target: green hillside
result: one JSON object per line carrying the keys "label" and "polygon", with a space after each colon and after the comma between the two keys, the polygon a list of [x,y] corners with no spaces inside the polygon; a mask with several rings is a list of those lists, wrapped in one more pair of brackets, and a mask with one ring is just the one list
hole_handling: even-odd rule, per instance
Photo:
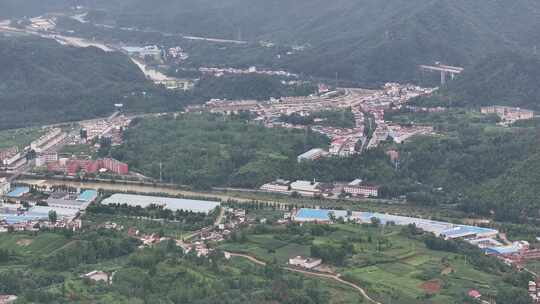
{"label": "green hillside", "polygon": [[478,202],[477,204],[481,208],[494,210],[497,218],[501,220],[514,220],[519,218],[523,219],[529,216],[534,216],[535,212],[540,208],[540,203],[539,199],[540,195],[540,150],[526,158],[500,176],[486,184],[474,189],[474,194],[470,195]]}
{"label": "green hillside", "polygon": [[540,57],[510,52],[506,52],[487,57],[468,69],[458,78],[449,84],[448,88],[431,97],[418,100],[417,102],[428,105],[459,106],[467,106],[504,105],[535,109],[540,109],[540,92],[537,87],[540,82]]}
{"label": "green hillside", "polygon": [[[81,48],[67,47],[50,40],[26,37],[11,38],[0,36],[0,103],[2,107],[0,114],[0,129],[11,128],[87,118],[103,115],[109,115],[113,110],[114,103],[123,102],[128,110],[137,110],[163,107],[168,98],[155,88],[129,59],[120,53],[107,53],[96,48]],[[143,97],[141,91],[148,91]],[[155,101],[149,103],[149,98]]]}
{"label": "green hillside", "polygon": [[464,102],[480,105],[500,104],[521,107],[536,109],[540,109],[540,92],[538,89],[538,83],[540,83],[540,57],[534,56],[526,56],[521,54],[511,53],[505,53],[496,56],[492,56],[478,63],[472,70],[456,83],[453,92],[457,97],[461,95]]}

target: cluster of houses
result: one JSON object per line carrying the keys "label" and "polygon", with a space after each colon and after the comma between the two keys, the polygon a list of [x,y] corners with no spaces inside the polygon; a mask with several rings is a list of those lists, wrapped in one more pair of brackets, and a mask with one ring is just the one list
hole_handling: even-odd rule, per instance
{"label": "cluster of houses", "polygon": [[[125,175],[129,174],[129,168],[128,164],[119,161],[111,158],[107,158],[94,160],[87,159],[65,158],[58,159],[58,158],[50,157],[51,161],[46,162],[47,167],[47,171],[71,176],[75,176],[80,173],[88,174],[92,174],[109,172],[118,175]],[[54,159],[57,159],[55,162]]]}
{"label": "cluster of houses", "polygon": [[188,59],[189,58],[189,54],[183,50],[180,46],[175,46],[177,47],[172,47],[168,49],[167,54],[168,58],[170,58],[176,62],[179,63]]}
{"label": "cluster of houses", "polygon": [[26,158],[24,152],[20,151],[18,147],[14,146],[9,148],[4,149],[0,149],[0,169],[10,171],[15,170],[26,164]]}
{"label": "cluster of houses", "polygon": [[502,123],[505,124],[510,124],[519,120],[526,120],[533,119],[535,114],[534,111],[530,110],[513,107],[501,106],[488,106],[481,108],[481,113],[486,114],[494,114],[498,116],[503,120]]}
{"label": "cluster of houses", "polygon": [[[309,116],[314,113],[329,110],[343,110],[350,109],[354,117],[354,126],[350,128],[342,128],[325,125],[324,120],[320,118],[314,119],[311,129],[330,138],[331,143],[327,150],[307,151],[306,158],[316,159],[329,155],[346,157],[361,152],[363,148],[374,148],[382,141],[392,138],[401,142],[415,135],[433,133],[431,128],[419,126],[407,127],[395,125],[390,128],[384,120],[384,111],[392,107],[400,107],[408,102],[412,98],[422,95],[432,93],[434,89],[417,87],[412,85],[402,85],[395,83],[388,83],[380,90],[345,89],[338,91],[329,91],[327,86],[323,84],[319,85],[319,95],[314,94],[309,96],[272,98],[268,101],[244,100],[212,100],[201,106],[194,106],[188,107],[188,112],[208,111],[212,113],[237,113],[241,111],[248,111],[256,115],[255,121],[260,123],[269,128],[280,127],[298,129],[304,129],[305,125],[297,125],[282,121],[282,116],[295,114],[302,116]],[[371,140],[366,137],[365,130],[366,121],[374,130]],[[369,115],[369,121],[365,117]]]}
{"label": "cluster of houses", "polygon": [[101,119],[85,121],[80,123],[81,128],[80,132],[80,136],[83,143],[91,142],[96,139],[105,138],[109,138],[111,145],[118,145],[122,143],[122,134],[124,130],[128,127],[132,120],[132,119],[126,116],[122,115],[114,115],[106,119]]}
{"label": "cluster of houses", "polygon": [[227,74],[234,74],[238,75],[245,74],[255,74],[275,76],[280,76],[292,78],[298,78],[298,75],[296,74],[281,70],[276,71],[270,70],[259,70],[254,66],[253,66],[246,69],[228,68],[202,67],[198,70],[204,74],[212,75],[216,77],[220,77]]}
{"label": "cluster of houses", "polygon": [[[246,211],[242,209],[225,208],[225,212],[230,215],[226,217],[225,223],[220,223],[215,227],[207,227],[203,228],[184,239],[174,239],[170,237],[164,237],[157,234],[158,233],[145,234],[132,227],[128,228],[127,233],[130,236],[139,239],[142,243],[141,248],[153,246],[168,240],[174,240],[177,246],[181,247],[186,255],[193,251],[197,257],[207,257],[214,249],[206,245],[209,243],[219,243],[229,238],[234,230],[242,226],[254,223],[254,219],[248,219],[246,215]],[[123,230],[125,227],[112,223],[106,223],[102,226],[108,229]]]}
{"label": "cluster of houses", "polygon": [[[3,188],[0,197],[0,232],[15,231],[38,231],[43,228],[64,228],[72,230],[76,230],[80,229],[82,224],[79,215],[93,202],[97,199],[98,195],[97,191],[93,190],[71,191],[53,190],[32,192],[29,186],[19,186],[11,188],[9,184],[7,188]],[[0,185],[5,185],[10,183],[0,181]]]}
{"label": "cluster of houses", "polygon": [[0,150],[0,169],[8,171],[13,171],[18,169],[28,163],[27,152],[33,150],[38,158],[42,155],[47,154],[52,148],[66,140],[67,134],[58,128],[52,128],[47,131],[37,139],[31,142],[29,146],[25,147],[24,149],[20,149],[16,146]]}
{"label": "cluster of houses", "polygon": [[534,304],[540,303],[540,279],[537,278],[536,281],[529,281],[528,286],[528,293]]}

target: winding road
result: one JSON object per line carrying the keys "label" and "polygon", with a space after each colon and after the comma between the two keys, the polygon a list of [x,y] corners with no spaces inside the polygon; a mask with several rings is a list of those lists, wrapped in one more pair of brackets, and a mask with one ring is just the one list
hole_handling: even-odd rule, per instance
{"label": "winding road", "polygon": [[[365,299],[374,304],[383,304],[375,300],[370,297],[364,289],[357,285],[353,283],[344,280],[339,277],[339,275],[327,274],[308,271],[295,268],[287,267],[283,267],[285,270],[302,274],[307,276],[320,278],[332,280],[337,282],[348,286],[354,289],[360,293]],[[264,262],[259,260],[254,257],[249,255],[229,252],[225,252],[233,257],[239,257],[247,259],[252,262],[256,264],[261,266],[265,266],[267,264]]]}

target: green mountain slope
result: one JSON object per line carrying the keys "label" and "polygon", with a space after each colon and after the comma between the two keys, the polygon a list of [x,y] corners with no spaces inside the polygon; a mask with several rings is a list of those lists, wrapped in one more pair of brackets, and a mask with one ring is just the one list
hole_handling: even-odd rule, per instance
{"label": "green mountain slope", "polygon": [[226,0],[222,1],[204,0],[164,0],[158,1],[132,0],[88,0],[82,1],[58,0],[45,3],[27,0],[25,5],[15,5],[13,0],[6,0],[0,7],[0,16],[38,13],[47,9],[51,11],[83,4],[91,10],[88,18],[97,23],[109,23],[114,25],[209,37],[255,41],[263,39],[290,45],[310,45],[306,51],[296,55],[283,57],[282,65],[296,71],[333,78],[336,72],[343,78],[367,84],[377,84],[387,81],[403,81],[418,80],[417,64],[428,64],[438,61],[453,65],[469,66],[487,55],[509,50],[519,50],[531,53],[535,45],[540,45],[540,2],[532,0],[501,1],[483,0],[472,1],[462,0],[449,1],[445,0],[338,0],[334,1],[314,0]]}
{"label": "green mountain slope", "polygon": [[243,39],[253,41],[266,39],[287,44],[306,44],[312,46],[306,52],[284,59],[286,65],[296,70],[322,76],[333,77],[337,71],[343,77],[367,83],[414,80],[417,76],[417,65],[440,61],[450,64],[467,66],[488,54],[510,49],[532,50],[533,46],[540,42],[539,2],[530,0],[500,1],[480,0],[476,1],[416,0],[412,1],[400,0],[383,1],[373,0],[338,0],[330,2],[321,0],[230,0],[224,1],[196,0],[167,0],[156,3],[139,0],[118,0],[105,4],[94,6],[108,11],[108,18],[99,18],[100,22],[107,21],[122,26],[157,29],[162,31],[231,39]]}
{"label": "green mountain slope", "polygon": [[437,105],[470,106],[475,107],[489,105],[503,105],[527,108],[536,110],[540,109],[540,92],[537,87],[540,82],[540,57],[509,52],[506,52],[487,57],[468,69],[445,89],[431,97],[419,99],[416,103],[428,105]]}
{"label": "green mountain slope", "polygon": [[494,210],[499,220],[515,220],[521,218],[534,217],[537,213],[540,207],[540,151],[537,151],[526,159],[513,166],[506,172],[492,181],[474,189],[474,193],[470,196],[476,200],[476,207],[488,210]]}
{"label": "green mountain slope", "polygon": [[130,107],[141,103],[134,98],[122,98],[127,94],[145,89],[151,90],[151,85],[137,67],[124,55],[117,53],[106,53],[96,48],[76,48],[63,46],[51,40],[23,37],[16,38],[0,37],[0,102],[2,110],[0,114],[0,129],[87,118],[99,115],[106,115],[112,112],[114,103],[124,102]]}

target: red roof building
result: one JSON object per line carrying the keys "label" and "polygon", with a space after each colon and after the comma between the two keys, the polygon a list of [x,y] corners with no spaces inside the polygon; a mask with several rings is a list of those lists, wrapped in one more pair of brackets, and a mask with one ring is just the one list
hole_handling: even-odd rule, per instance
{"label": "red roof building", "polygon": [[63,167],[60,162],[56,162],[47,164],[48,170],[55,172],[64,172],[68,175],[73,176],[77,175],[78,172],[91,173],[97,173],[101,169],[106,169],[111,172],[121,175],[125,175],[129,173],[129,166],[124,163],[111,158],[105,158],[107,159],[94,160],[90,160],[70,159]]}
{"label": "red roof building", "polygon": [[468,296],[474,299],[477,299],[481,297],[481,295],[479,291],[475,290],[471,290],[468,292]]}

